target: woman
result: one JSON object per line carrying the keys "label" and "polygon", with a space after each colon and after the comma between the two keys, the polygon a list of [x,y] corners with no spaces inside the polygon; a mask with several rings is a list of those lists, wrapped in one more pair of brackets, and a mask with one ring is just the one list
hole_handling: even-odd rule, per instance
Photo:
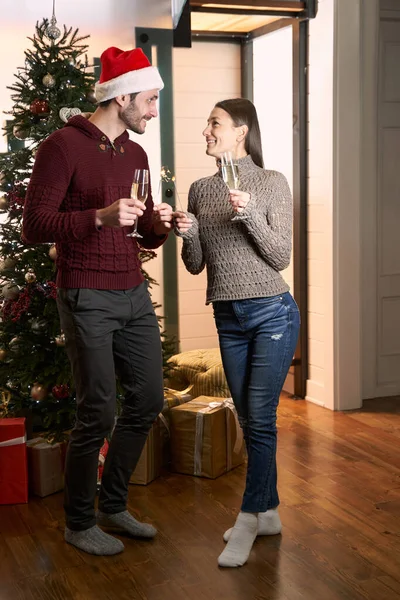
{"label": "woman", "polygon": [[217,103],[211,113],[204,133],[208,154],[219,161],[223,153],[230,152],[235,156],[239,172],[240,190],[228,190],[220,172],[194,182],[190,188],[188,212],[175,212],[175,231],[183,240],[182,258],[188,271],[195,275],[207,267],[207,304],[212,302],[224,369],[246,442],[248,455],[247,477],[241,510],[232,529],[225,532],[224,539],[228,543],[218,560],[219,566],[234,567],[243,565],[247,560],[256,536],[278,534],[281,530],[278,506],[276,455],[276,416],[279,397],[295,351],[300,323],[298,309],[280,273],[290,263],[292,230],[292,199],[285,177],[279,172],[264,170],[259,125],[255,108],[249,100],[231,99]]}

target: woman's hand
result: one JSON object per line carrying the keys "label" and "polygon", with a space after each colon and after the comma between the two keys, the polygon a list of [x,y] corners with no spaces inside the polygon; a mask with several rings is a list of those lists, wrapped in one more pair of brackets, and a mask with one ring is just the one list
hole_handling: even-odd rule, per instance
{"label": "woman's hand", "polygon": [[189,231],[193,224],[193,222],[191,218],[186,214],[183,212],[177,211],[173,213],[174,225],[180,234],[184,234],[188,231]]}
{"label": "woman's hand", "polygon": [[239,190],[230,189],[230,202],[235,213],[240,213],[244,210],[248,203],[251,197],[249,193]]}

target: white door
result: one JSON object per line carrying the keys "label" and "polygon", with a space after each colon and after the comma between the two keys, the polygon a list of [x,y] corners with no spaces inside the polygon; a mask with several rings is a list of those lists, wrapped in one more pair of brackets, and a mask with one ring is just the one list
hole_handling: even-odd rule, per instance
{"label": "white door", "polygon": [[382,20],[380,26],[379,94],[378,105],[378,165],[377,256],[377,384],[376,388],[377,396],[400,394],[400,67],[400,22],[396,20],[390,21]]}

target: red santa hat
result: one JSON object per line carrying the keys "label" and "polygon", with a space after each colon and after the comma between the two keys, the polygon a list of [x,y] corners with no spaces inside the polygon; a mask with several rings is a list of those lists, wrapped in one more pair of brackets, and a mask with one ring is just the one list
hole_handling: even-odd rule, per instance
{"label": "red santa hat", "polygon": [[165,86],[157,68],[152,66],[143,51],[139,48],[123,51],[115,47],[110,47],[101,54],[101,74],[100,79],[95,86],[95,95],[98,103],[114,98],[120,95],[128,94],[156,89],[160,90]]}

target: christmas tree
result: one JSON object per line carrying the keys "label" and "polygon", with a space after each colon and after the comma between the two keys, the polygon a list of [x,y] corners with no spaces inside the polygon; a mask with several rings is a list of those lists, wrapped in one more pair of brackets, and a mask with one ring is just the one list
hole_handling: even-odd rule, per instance
{"label": "christmas tree", "polygon": [[[69,361],[64,348],[65,340],[60,328],[56,302],[55,270],[56,246],[50,245],[26,246],[21,239],[21,225],[24,199],[38,145],[51,133],[62,126],[72,115],[93,111],[95,102],[94,89],[95,78],[87,58],[87,36],[80,36],[78,30],[64,27],[61,33],[54,17],[37,24],[31,48],[25,51],[25,66],[18,69],[15,84],[8,87],[12,92],[13,108],[9,113],[13,118],[6,123],[5,132],[9,140],[20,140],[20,149],[0,155],[0,213],[5,219],[1,227],[0,252],[0,393],[0,416],[27,413],[32,414],[37,427],[46,429],[49,437],[56,441],[62,437],[62,432],[71,427],[75,410],[75,398]],[[141,259],[145,262],[153,257],[155,253],[143,251]]]}

